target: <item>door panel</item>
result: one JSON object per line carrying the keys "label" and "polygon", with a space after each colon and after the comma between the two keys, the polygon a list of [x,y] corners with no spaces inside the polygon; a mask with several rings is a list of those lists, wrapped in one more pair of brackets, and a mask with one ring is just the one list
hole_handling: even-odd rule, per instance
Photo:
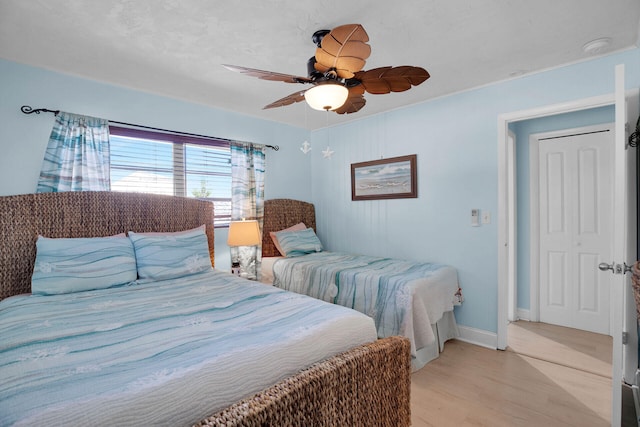
{"label": "door panel", "polygon": [[566,163],[564,153],[560,152],[548,153],[546,157],[547,168],[546,173],[540,175],[547,180],[542,187],[547,189],[548,199],[546,217],[548,218],[546,230],[549,236],[562,237],[566,231],[566,209],[565,188],[566,184],[564,179]]}
{"label": "door panel", "polygon": [[597,313],[600,309],[600,303],[599,296],[597,291],[598,287],[598,277],[599,273],[598,266],[600,259],[599,254],[593,253],[589,254],[583,253],[579,255],[578,306],[578,312]]}
{"label": "door panel", "polygon": [[593,149],[581,149],[578,153],[578,175],[579,197],[578,201],[579,205],[579,220],[578,227],[580,235],[598,233],[598,228],[599,222],[597,204],[598,197],[597,190],[598,189],[597,182],[602,178],[598,177],[597,151]]}
{"label": "door panel", "polygon": [[[548,311],[555,309],[566,310],[569,308],[566,303],[567,266],[567,252],[554,252],[550,251],[548,254],[549,264],[547,279],[548,289]],[[546,315],[553,318],[553,312],[549,313]],[[559,318],[558,321],[564,321],[563,318]]]}

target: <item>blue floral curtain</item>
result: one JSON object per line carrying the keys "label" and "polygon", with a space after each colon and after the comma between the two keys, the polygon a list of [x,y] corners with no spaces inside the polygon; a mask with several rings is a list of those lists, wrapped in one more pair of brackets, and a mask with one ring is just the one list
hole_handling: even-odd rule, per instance
{"label": "blue floral curtain", "polygon": [[[264,199],[265,151],[265,146],[257,144],[234,142],[230,144],[231,154],[232,190],[231,220],[258,220],[261,232],[263,229]],[[259,280],[261,260],[261,245],[258,245],[255,262],[248,266],[248,277]],[[232,260],[240,257],[243,251],[241,247],[230,247]]]}
{"label": "blue floral curtain", "polygon": [[110,191],[110,170],[109,131],[108,120],[84,116],[63,112],[56,115],[56,121],[53,127],[45,154],[38,183],[37,192],[88,191]]}

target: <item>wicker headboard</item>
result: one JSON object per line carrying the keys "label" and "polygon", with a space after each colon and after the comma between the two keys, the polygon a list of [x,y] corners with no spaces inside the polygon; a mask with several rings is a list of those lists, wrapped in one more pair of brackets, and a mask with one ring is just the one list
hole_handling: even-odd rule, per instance
{"label": "wicker headboard", "polygon": [[212,266],[214,261],[213,203],[195,199],[135,193],[101,192],[63,192],[16,195],[0,197],[0,299],[22,293],[29,293],[36,251],[37,235],[56,238],[65,237],[95,237],[113,235],[131,230],[140,232],[161,231],[169,232],[195,228],[205,223]]}
{"label": "wicker headboard", "polygon": [[316,230],[315,208],[313,204],[306,202],[290,199],[273,199],[264,201],[264,219],[262,241],[262,257],[268,257],[279,256],[281,255],[275,246],[270,236],[269,232],[276,232],[302,222],[307,226]]}

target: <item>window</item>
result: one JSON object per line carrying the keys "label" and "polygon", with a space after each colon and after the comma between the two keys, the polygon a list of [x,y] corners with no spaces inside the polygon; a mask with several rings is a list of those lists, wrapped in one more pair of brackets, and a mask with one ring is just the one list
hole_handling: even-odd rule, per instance
{"label": "window", "polygon": [[228,226],[231,216],[231,165],[230,150],[228,141],[126,128],[110,126],[111,191],[139,192],[190,197],[215,202],[214,226]]}

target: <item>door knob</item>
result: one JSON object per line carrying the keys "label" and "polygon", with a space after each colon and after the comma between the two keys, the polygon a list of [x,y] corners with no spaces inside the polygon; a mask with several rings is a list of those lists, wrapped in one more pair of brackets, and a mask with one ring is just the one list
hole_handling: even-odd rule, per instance
{"label": "door knob", "polygon": [[609,270],[613,271],[614,269],[614,264],[608,264],[604,262],[602,263],[600,263],[598,267],[601,271],[605,271]]}
{"label": "door knob", "polygon": [[616,274],[624,274],[628,272],[632,271],[632,266],[627,265],[626,263],[620,264],[608,264],[603,262],[598,265],[598,267],[601,271],[605,271],[610,270]]}

